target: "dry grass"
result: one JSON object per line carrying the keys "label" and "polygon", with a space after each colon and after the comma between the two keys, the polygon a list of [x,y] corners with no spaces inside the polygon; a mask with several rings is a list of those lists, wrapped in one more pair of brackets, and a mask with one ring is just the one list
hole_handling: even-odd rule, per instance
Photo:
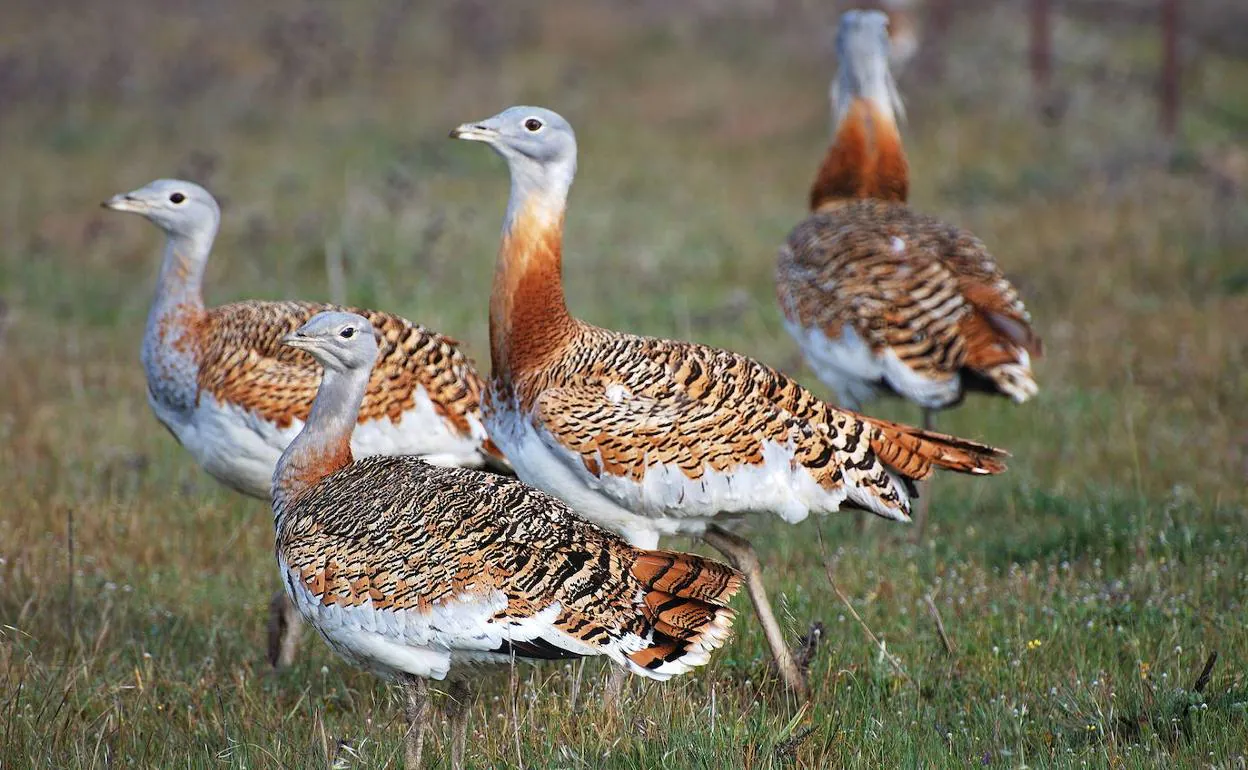
{"label": "dry grass", "polygon": [[[210,302],[245,297],[326,297],[325,250],[343,251],[349,300],[400,312],[459,337],[480,357],[485,349],[485,302],[507,182],[496,158],[444,140],[447,129],[519,101],[552,105],[577,125],[583,158],[569,218],[567,281],[574,312],[607,326],[719,343],[786,366],[794,352],[780,325],[770,286],[774,249],[797,218],[826,134],[827,10],[799,4],[776,16],[742,2],[723,12],[563,3],[494,9],[487,24],[462,5],[267,3],[86,4],[14,1],[0,30],[0,140],[7,170],[0,191],[0,767],[397,765],[399,708],[383,687],[309,639],[299,666],[275,677],[261,663],[262,610],[274,585],[269,512],[200,474],[148,413],[136,354],[159,245],[150,226],[96,209],[99,200],[162,175],[192,175],[221,195],[226,217],[207,280]],[[751,622],[706,671],[665,687],[636,685],[620,713],[602,708],[597,663],[501,671],[476,710],[472,759],[482,767],[862,767],[936,765],[1243,766],[1248,565],[1243,481],[1248,472],[1248,206],[1231,173],[1248,124],[1248,64],[1212,54],[1203,58],[1182,145],[1160,164],[1148,92],[1057,72],[1069,104],[1062,124],[1048,129],[1032,120],[1016,9],[1008,6],[967,21],[938,84],[916,72],[906,78],[915,205],[973,228],[1023,286],[1047,344],[1040,400],[1023,408],[980,400],[940,419],[942,428],[1008,445],[1016,459],[1000,480],[941,479],[928,543],[904,546],[884,522],[858,538],[846,519],[755,526],[773,589],[794,636],[819,619],[831,633],[813,672],[814,705],[797,712],[769,679],[761,635]],[[1149,39],[1063,19],[1056,29],[1063,62],[1148,61]],[[901,668],[872,647],[828,585],[824,565]],[[67,528],[72,513],[75,537],[74,612],[68,613]],[[1222,655],[1202,693],[1192,691],[1209,649]],[[931,595],[955,653],[947,654],[927,603]],[[914,419],[904,405],[884,404],[881,413]]]}

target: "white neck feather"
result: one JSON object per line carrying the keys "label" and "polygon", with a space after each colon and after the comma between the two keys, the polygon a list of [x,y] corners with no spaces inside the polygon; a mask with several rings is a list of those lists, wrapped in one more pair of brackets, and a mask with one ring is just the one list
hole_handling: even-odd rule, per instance
{"label": "white neck feather", "polygon": [[515,157],[510,162],[511,189],[504,224],[504,233],[509,232],[521,214],[542,218],[544,225],[554,226],[563,216],[569,191],[576,172],[576,159],[545,165],[539,164],[526,157]]}

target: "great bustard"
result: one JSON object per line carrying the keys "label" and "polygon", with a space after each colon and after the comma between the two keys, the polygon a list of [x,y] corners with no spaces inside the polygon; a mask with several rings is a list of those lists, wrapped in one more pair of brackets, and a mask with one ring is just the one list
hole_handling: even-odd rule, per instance
{"label": "great bustard", "polygon": [[635,674],[662,681],[702,664],[729,638],[733,612],[725,606],[741,582],[732,568],[694,555],[640,549],[578,517],[566,504],[515,479],[470,470],[435,467],[413,457],[372,457],[353,462],[350,439],[378,349],[368,319],[352,313],[321,312],[284,342],[309,353],[326,369],[311,414],[278,463],[273,486],[277,559],[284,586],[300,612],[344,659],[402,684],[408,697],[408,767],[419,766],[426,715],[426,680],[452,677],[453,767],[461,767],[469,701],[466,665],[603,655]]}
{"label": "great bustard", "polygon": [[[922,407],[924,429],[932,428],[932,411],[958,404],[968,390],[999,393],[1021,403],[1037,393],[1030,360],[1042,350],[1019,294],[998,268],[991,254],[973,234],[911,210],[906,204],[909,184],[908,164],[898,128],[902,105],[888,65],[887,17],[879,11],[849,11],[842,16],[837,35],[838,73],[832,88],[834,136],[810,191],[810,215],[793,230],[779,253],[776,277],[778,297],[788,328],[815,374],[837,393],[841,405],[855,410],[882,394],[895,394]],[[930,495],[923,495],[916,511],[916,533],[921,532]]]}
{"label": "great bustard", "polygon": [[926,477],[936,466],[979,475],[1003,471],[999,450],[978,443],[876,420],[832,407],[779,372],[739,354],[685,342],[640,337],[594,327],[568,315],[561,280],[563,224],[567,196],[576,168],[576,140],[571,126],[558,114],[536,107],[513,107],[492,118],[460,126],[451,136],[489,144],[510,164],[511,188],[490,305],[492,375],[485,410],[487,428],[512,461],[519,478],[559,496],[593,521],[620,532],[638,547],[653,547],[663,533],[701,535],[741,569],[784,681],[801,696],[806,684],[784,640],[766,597],[758,561],[748,541],[714,523],[719,517],[769,511],[790,522],[845,506],[862,508],[892,519],[907,520],[912,480]]}
{"label": "great bustard", "polygon": [[[247,301],[206,308],[200,285],[221,217],[215,198],[196,183],[162,178],[130,193],[116,195],[103,204],[106,208],[143,215],[167,235],[154,301],[147,320],[141,355],[147,379],[148,400],[156,416],[204,470],[230,488],[268,501],[273,471],[280,456],[306,420],[320,380],[320,370],[309,355],[281,345],[281,339],[330,304],[286,301]],[[413,454],[444,465],[506,468],[502,455],[488,438],[479,413],[484,382],[454,340],[395,315],[360,310],[380,332],[382,350],[352,436],[352,449],[358,456]],[[288,665],[293,657],[299,632],[295,613],[279,591],[270,621],[269,658],[274,665]]]}

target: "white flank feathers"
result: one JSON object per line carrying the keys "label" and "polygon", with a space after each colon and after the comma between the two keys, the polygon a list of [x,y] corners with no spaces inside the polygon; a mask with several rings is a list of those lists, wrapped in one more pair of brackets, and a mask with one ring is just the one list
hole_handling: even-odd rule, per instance
{"label": "white flank feathers", "polygon": [[[699,479],[691,479],[677,465],[651,464],[640,482],[610,474],[592,475],[577,455],[562,445],[528,415],[517,412],[514,404],[498,404],[495,398],[493,408],[487,408],[485,421],[492,437],[525,481],[562,499],[586,518],[621,534],[637,548],[656,548],[660,535],[701,533],[716,516],[773,511],[789,524],[804,520],[811,512],[828,513],[837,511],[849,494],[848,487],[831,490],[822,487],[803,466],[795,462],[793,449],[770,441],[763,447],[763,463],[741,464],[728,473],[706,469]],[[891,518],[905,517],[904,513],[880,511]]]}
{"label": "white flank feathers", "polygon": [[865,343],[852,327],[845,325],[840,338],[830,339],[821,329],[804,327],[786,318],[785,327],[798,344],[811,368],[822,382],[835,391],[841,405],[851,409],[857,409],[879,396],[886,385],[901,396],[926,408],[941,408],[956,401],[961,391],[961,376],[951,372],[945,379],[932,379],[919,374],[904,364],[891,349],[877,355]]}

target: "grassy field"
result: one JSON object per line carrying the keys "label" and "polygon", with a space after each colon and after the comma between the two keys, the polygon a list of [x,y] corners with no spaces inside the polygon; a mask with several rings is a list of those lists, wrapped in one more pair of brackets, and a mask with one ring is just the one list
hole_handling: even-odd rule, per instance
{"label": "grassy field", "polygon": [[[788,369],[815,387],[782,328],[770,285],[775,248],[798,218],[826,137],[831,9],[794,2],[776,16],[740,4],[706,17],[652,3],[540,3],[455,5],[390,2],[54,3],[12,0],[0,25],[0,633],[0,767],[400,767],[402,717],[397,697],[308,636],[296,667],[276,675],[262,661],[264,612],[276,582],[269,509],[225,490],[199,471],[149,413],[137,354],[161,239],[149,224],[98,209],[98,201],[161,176],[190,176],[220,195],[225,219],[205,285],[210,303],[243,298],[332,298],[396,311],[458,337],[485,363],[487,294],[507,186],[504,166],[485,150],[446,140],[448,129],[520,101],[555,107],[577,126],[582,155],[568,220],[566,279],[573,312],[604,326],[724,345]],[[814,702],[798,709],[776,684],[744,596],[738,637],[705,669],[667,685],[636,682],[618,712],[604,708],[599,662],[504,669],[485,682],[469,751],[473,767],[1244,767],[1248,750],[1248,494],[1248,203],[1233,174],[1248,135],[1248,62],[1207,53],[1189,75],[1181,141],[1164,152],[1153,134],[1154,99],[1130,78],[1157,60],[1151,29],[1108,30],[1061,18],[1056,29],[1063,117],[1056,126],[1035,121],[1025,71],[1021,8],[959,18],[941,78],[921,66],[903,76],[914,205],[974,229],[1024,291],[1049,351],[1039,368],[1042,396],[1024,407],[979,399],[940,417],[940,428],[1009,447],[1012,470],[995,479],[939,478],[927,538],[912,545],[905,527],[874,521],[859,535],[847,515],[790,526],[760,517],[753,526],[775,601],[794,640],[817,620],[827,631],[811,672]],[[341,255],[347,280],[331,289],[326,255]],[[916,421],[916,410],[884,403],[879,414]]]}

